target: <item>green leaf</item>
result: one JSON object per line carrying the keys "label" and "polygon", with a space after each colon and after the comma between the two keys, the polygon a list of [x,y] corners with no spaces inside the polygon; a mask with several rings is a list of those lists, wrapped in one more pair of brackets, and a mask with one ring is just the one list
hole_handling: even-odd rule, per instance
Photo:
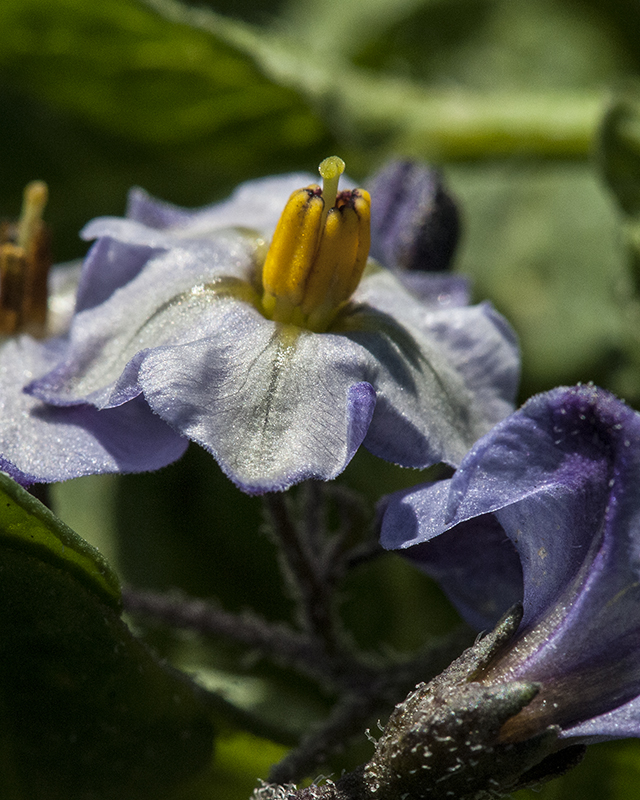
{"label": "green leaf", "polygon": [[0,16],[0,65],[12,78],[38,95],[90,119],[102,127],[146,142],[171,144],[225,129],[230,125],[249,124],[283,113],[302,110],[293,94],[263,79],[249,61],[221,42],[215,41],[200,32],[174,26],[135,3],[124,0],[112,0],[88,5],[80,0],[61,0],[53,5],[43,0],[4,0]]}
{"label": "green leaf", "polygon": [[0,545],[25,551],[69,574],[113,608],[119,609],[120,589],[118,578],[100,553],[76,534],[41,503],[3,473],[0,473]]}
{"label": "green leaf", "polygon": [[197,690],[184,676],[158,663],[146,647],[133,637],[118,615],[117,581],[99,555],[21,488],[12,485],[6,476],[0,476],[0,792],[4,800],[85,800],[91,796],[103,800],[182,800],[189,786],[210,768],[213,727]]}

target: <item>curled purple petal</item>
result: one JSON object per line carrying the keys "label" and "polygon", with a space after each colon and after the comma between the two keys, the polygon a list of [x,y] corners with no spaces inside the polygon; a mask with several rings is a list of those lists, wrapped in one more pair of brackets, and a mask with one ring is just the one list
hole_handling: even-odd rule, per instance
{"label": "curled purple petal", "polygon": [[[498,425],[472,448],[450,480],[397,495],[388,502],[381,537],[386,547],[402,548],[431,574],[442,577],[445,589],[469,619],[481,620],[486,613],[486,599],[491,587],[505,582],[503,540],[508,537],[522,567],[521,578],[514,571],[509,578],[514,594],[522,590],[525,613],[515,643],[487,672],[483,679],[492,682],[508,679],[540,682],[544,688],[508,734],[514,737],[530,733],[536,725],[560,724],[563,738],[603,738],[640,732],[636,698],[640,695],[640,519],[638,488],[640,484],[640,415],[608,393],[592,386],[557,389],[536,397]],[[472,558],[460,570],[453,569],[453,554],[444,545],[462,537],[472,538],[484,554],[479,574]],[[474,545],[457,543],[455,549],[466,553]],[[506,608],[507,596],[494,617]]]}

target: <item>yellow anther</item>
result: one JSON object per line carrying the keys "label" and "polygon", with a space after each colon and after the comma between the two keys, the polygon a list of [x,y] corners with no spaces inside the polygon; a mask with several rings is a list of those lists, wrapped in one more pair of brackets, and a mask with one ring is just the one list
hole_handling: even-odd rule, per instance
{"label": "yellow anther", "polygon": [[42,336],[45,327],[47,307],[47,281],[50,264],[49,239],[48,230],[41,217],[47,201],[48,193],[46,184],[41,181],[33,181],[25,187],[22,213],[17,222],[4,223],[0,228],[0,334],[10,334],[23,331]]}
{"label": "yellow anther", "polygon": [[324,187],[312,186],[294,192],[286,205],[275,232],[263,269],[263,308],[266,315],[276,321],[294,324],[317,331],[326,330],[341,307],[349,298],[359,283],[369,253],[370,198],[367,192],[355,189],[338,194],[338,180],[344,169],[344,162],[336,156],[324,160],[319,168]]}
{"label": "yellow anther", "polygon": [[[293,306],[300,305],[304,292],[306,279],[316,253],[321,232],[321,218],[324,205],[319,186],[311,186],[296,191],[291,195],[277,225],[263,268],[262,278],[265,294],[274,298],[285,298]],[[286,269],[281,268],[286,264]]]}

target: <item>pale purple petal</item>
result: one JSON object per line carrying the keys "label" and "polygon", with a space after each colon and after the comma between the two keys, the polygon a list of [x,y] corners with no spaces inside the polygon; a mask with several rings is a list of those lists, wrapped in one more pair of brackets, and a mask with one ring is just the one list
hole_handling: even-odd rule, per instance
{"label": "pale purple petal", "polygon": [[227,474],[244,490],[253,493],[281,489],[306,478],[332,479],[343,470],[366,434],[376,401],[373,387],[361,379],[358,348],[338,336],[321,336],[289,326],[276,325],[241,303],[219,306],[214,335],[177,347],[156,348],[143,359],[138,380],[151,407],[173,426],[211,451]]}
{"label": "pale purple petal", "polygon": [[139,188],[132,189],[128,197],[127,217],[148,227],[159,229],[173,229],[177,235],[185,235],[197,238],[221,229],[231,227],[240,227],[272,232],[291,193],[297,189],[320,181],[320,177],[305,173],[293,173],[249,181],[239,186],[227,200],[197,209],[186,209],[154,198]]}
{"label": "pale purple petal", "polygon": [[161,252],[150,260],[143,271],[99,306],[76,315],[70,333],[70,344],[65,358],[48,374],[32,383],[28,391],[50,404],[65,405],[88,402],[102,408],[118,405],[131,399],[141,392],[135,381],[139,354],[146,349],[171,343],[178,344],[212,334],[216,323],[210,319],[216,304],[223,301],[224,288],[230,286],[246,296],[250,291],[250,286],[241,280],[252,267],[252,248],[242,240],[222,238],[215,249],[210,245],[205,255],[198,251],[174,249],[170,252]]}
{"label": "pale purple petal", "polygon": [[142,398],[105,413],[86,405],[69,408],[57,408],[46,405],[21,391],[23,385],[48,367],[52,359],[59,356],[65,344],[56,339],[43,345],[26,336],[6,342],[2,348],[2,365],[0,371],[0,467],[21,484],[59,481],[82,475],[117,472],[137,472],[157,469],[178,459],[185,451],[188,441],[177,434],[152,412]]}
{"label": "pale purple petal", "polygon": [[373,356],[375,373],[365,377],[376,387],[378,401],[371,427],[364,445],[375,454],[405,466],[424,467],[441,460],[456,466],[473,443],[511,410],[519,372],[518,350],[513,334],[489,305],[441,310],[431,310],[399,286],[390,273],[375,273],[361,284],[353,302],[361,304],[343,322],[340,331],[351,340],[359,344]]}
{"label": "pale purple petal", "polygon": [[403,272],[398,271],[395,276],[410,292],[420,299],[427,305],[436,308],[449,308],[467,306],[470,302],[471,295],[469,279],[463,275],[443,273]]}
{"label": "pale purple petal", "polygon": [[85,258],[79,282],[75,308],[76,314],[101,304],[111,296],[115,290],[133,280],[157,252],[151,246],[124,244],[105,236],[94,243]]}

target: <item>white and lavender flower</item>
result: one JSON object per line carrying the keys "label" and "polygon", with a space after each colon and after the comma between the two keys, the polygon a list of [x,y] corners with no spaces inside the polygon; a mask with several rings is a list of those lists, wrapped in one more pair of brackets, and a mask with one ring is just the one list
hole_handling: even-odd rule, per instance
{"label": "white and lavender flower", "polygon": [[[231,479],[248,493],[280,490],[306,478],[332,479],[343,470],[361,443],[378,456],[411,467],[424,467],[441,460],[455,466],[474,441],[511,410],[518,374],[517,346],[509,326],[487,303],[470,308],[460,293],[460,279],[425,276],[418,296],[402,286],[392,273],[365,259],[368,239],[368,194],[359,190],[337,191],[337,174],[333,189],[307,188],[311,177],[297,174],[248,182],[226,202],[192,212],[153,200],[138,189],[131,193],[127,217],[95,219],[83,230],[84,238],[97,239],[84,262],[74,315],[67,336],[40,345],[26,336],[8,342],[0,357],[0,399],[5,409],[0,426],[0,447],[4,468],[20,483],[63,480],[80,474],[154,469],[179,457],[190,438],[210,451]],[[289,222],[273,237],[279,215],[291,192],[300,206],[295,214],[287,204]],[[290,252],[314,235],[316,244],[293,257]],[[292,257],[300,271],[303,278],[291,278]],[[113,432],[100,425],[109,417]]]}
{"label": "white and lavender flower", "polygon": [[559,727],[559,737],[566,744],[640,735],[640,415],[607,392],[589,385],[557,389],[535,397],[477,442],[450,480],[416,488],[389,498],[383,522],[382,543],[386,548],[400,548],[428,573],[437,578],[463,615],[477,627],[488,627],[514,602],[521,600],[525,612],[515,637],[474,679],[490,686],[517,680],[539,684],[539,694],[503,728],[502,740],[519,741],[552,725]]}

